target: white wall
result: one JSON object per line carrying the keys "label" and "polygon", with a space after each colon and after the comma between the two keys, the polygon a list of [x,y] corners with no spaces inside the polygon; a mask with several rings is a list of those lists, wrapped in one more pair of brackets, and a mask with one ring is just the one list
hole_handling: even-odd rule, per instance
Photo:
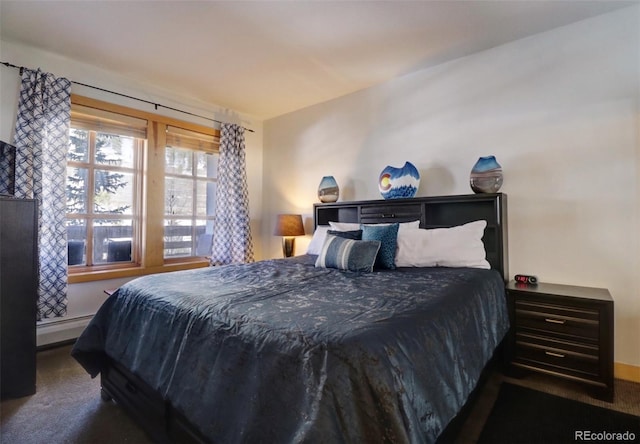
{"label": "white wall", "polygon": [[[263,147],[262,121],[210,104],[175,96],[170,92],[154,88],[150,85],[137,83],[117,73],[109,72],[47,52],[11,42],[0,41],[0,59],[18,66],[23,66],[34,69],[39,68],[60,77],[114,91],[219,120],[239,123],[255,132],[245,132],[247,169],[250,205],[251,222],[256,258],[262,258],[261,228],[263,167],[262,163]],[[106,297],[103,290],[120,286],[127,280],[124,279],[70,285],[68,293],[68,312],[67,317],[43,322],[38,328],[38,345],[59,341],[73,337],[102,303]],[[11,142],[13,138],[20,80],[18,70],[0,65],[0,140]],[[212,125],[210,121],[160,108],[156,111],[153,106],[73,84],[71,89],[73,93],[171,117],[204,125]]]}
{"label": "white wall", "polygon": [[[280,257],[280,240],[271,235],[276,213],[297,212],[310,216],[321,176],[333,174],[341,187],[341,200],[378,199],[377,176],[386,164],[400,166],[407,160],[415,163],[422,175],[418,196],[461,194],[471,193],[467,180],[472,166],[480,155],[494,154],[504,169],[504,192],[508,195],[509,213],[510,270],[514,273],[536,274],[542,281],[609,288],[615,302],[615,361],[640,366],[640,285],[636,279],[640,268],[640,6],[635,6],[524,39],[390,81],[384,84],[265,122],[264,238],[266,255]],[[298,239],[297,254],[304,252],[310,236]]]}

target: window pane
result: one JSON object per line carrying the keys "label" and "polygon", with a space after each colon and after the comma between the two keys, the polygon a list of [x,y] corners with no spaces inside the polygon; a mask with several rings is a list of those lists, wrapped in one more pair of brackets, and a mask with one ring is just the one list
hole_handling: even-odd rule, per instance
{"label": "window pane", "polygon": [[212,244],[213,220],[197,220],[196,232],[197,236],[196,241],[196,256],[211,256]]}
{"label": "window pane", "polygon": [[213,216],[215,212],[216,192],[216,182],[209,182],[201,180],[197,182],[197,216]]}
{"label": "window pane", "polygon": [[196,155],[196,161],[197,177],[217,178],[217,167],[218,155],[204,153],[199,151]]}
{"label": "window pane", "polygon": [[141,163],[147,120],[130,117],[114,112],[72,104],[70,138],[67,160],[67,180],[66,193],[69,264],[102,265],[107,263],[138,261],[140,234],[138,230],[140,196],[142,177]]}
{"label": "window pane", "polygon": [[165,152],[165,173],[192,176],[193,174],[193,151],[174,147],[166,147]]}
{"label": "window pane", "polygon": [[165,258],[189,256],[208,256],[211,252],[211,246],[213,223],[212,219],[216,210],[216,201],[218,154],[195,149],[190,145],[181,145],[188,140],[180,133],[181,138],[174,134],[175,137],[168,137],[165,152],[165,214],[167,219],[165,223]]}
{"label": "window pane", "polygon": [[94,212],[99,213],[122,214],[131,215],[133,210],[133,174],[106,170],[95,170],[95,177]]}
{"label": "window pane", "polygon": [[69,134],[70,138],[69,143],[69,148],[67,154],[67,160],[77,162],[88,162],[89,144],[89,132],[87,131],[71,128]]}
{"label": "window pane", "polygon": [[132,168],[134,165],[134,150],[135,138],[103,133],[97,133],[96,137],[95,158],[97,164],[102,164],[114,166]]}
{"label": "window pane", "polygon": [[194,198],[193,193],[193,179],[182,179],[167,177],[165,180],[165,215],[181,215],[185,216],[193,214],[193,202]]}
{"label": "window pane", "polygon": [[[164,239],[164,258],[187,256],[191,256],[193,249],[193,221],[190,219],[181,219],[177,220],[174,219],[170,220],[165,220]],[[204,227],[202,227],[202,231],[204,232]]]}
{"label": "window pane", "polygon": [[116,220],[103,219],[94,221],[93,237],[94,251],[94,263],[99,264],[118,262],[128,262],[132,261],[132,247],[133,231],[132,220]]}
{"label": "window pane", "polygon": [[85,255],[85,251],[87,230],[86,221],[82,219],[67,219],[67,226],[68,250],[68,265],[82,265],[86,263]]}
{"label": "window pane", "polygon": [[86,187],[88,175],[88,170],[84,168],[67,167],[67,182],[66,186],[67,202],[67,213],[87,213],[87,194]]}

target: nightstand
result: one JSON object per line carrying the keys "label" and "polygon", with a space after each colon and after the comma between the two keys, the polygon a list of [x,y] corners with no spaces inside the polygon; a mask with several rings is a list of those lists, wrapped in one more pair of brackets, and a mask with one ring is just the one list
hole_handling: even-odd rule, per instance
{"label": "nightstand", "polygon": [[613,301],[608,289],[542,283],[531,285],[510,282],[507,286],[507,294],[511,323],[511,330],[509,338],[508,355],[512,369],[523,369],[541,372],[565,378],[588,385],[591,389],[594,397],[611,402],[613,398],[613,352],[614,340]]}

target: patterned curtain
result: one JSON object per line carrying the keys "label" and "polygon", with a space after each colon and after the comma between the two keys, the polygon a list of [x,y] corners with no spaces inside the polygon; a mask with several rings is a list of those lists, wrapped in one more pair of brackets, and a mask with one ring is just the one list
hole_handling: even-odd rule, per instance
{"label": "patterned curtain", "polygon": [[14,195],[15,191],[15,147],[4,142],[0,141],[0,195],[4,194],[7,195]]}
{"label": "patterned curtain", "polygon": [[245,162],[244,128],[238,125],[222,123],[221,130],[218,169],[218,179],[216,201],[216,216],[213,231],[213,241],[211,265],[221,265],[233,263],[244,263],[253,262],[253,248],[250,227],[248,196]]}
{"label": "patterned curtain", "polygon": [[45,318],[65,316],[66,312],[67,292],[67,246],[65,214],[66,210],[66,157],[69,141],[70,107],[71,82],[63,78],[56,78],[51,74],[33,70],[23,69],[22,73],[15,138],[16,156],[15,193],[17,198],[34,198],[38,201],[39,211],[39,280],[38,321]]}

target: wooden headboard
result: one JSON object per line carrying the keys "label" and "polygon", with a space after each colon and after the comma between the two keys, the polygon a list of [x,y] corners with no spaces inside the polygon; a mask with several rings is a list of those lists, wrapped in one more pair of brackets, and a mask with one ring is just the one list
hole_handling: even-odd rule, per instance
{"label": "wooden headboard", "polygon": [[509,281],[508,259],[507,194],[498,193],[496,194],[480,194],[381,200],[342,202],[323,204],[314,204],[315,226],[326,225],[331,221],[338,222],[374,223],[404,222],[420,220],[420,228],[446,228],[478,220],[487,220],[487,225],[483,239],[488,261],[492,267],[501,273],[505,281]]}

